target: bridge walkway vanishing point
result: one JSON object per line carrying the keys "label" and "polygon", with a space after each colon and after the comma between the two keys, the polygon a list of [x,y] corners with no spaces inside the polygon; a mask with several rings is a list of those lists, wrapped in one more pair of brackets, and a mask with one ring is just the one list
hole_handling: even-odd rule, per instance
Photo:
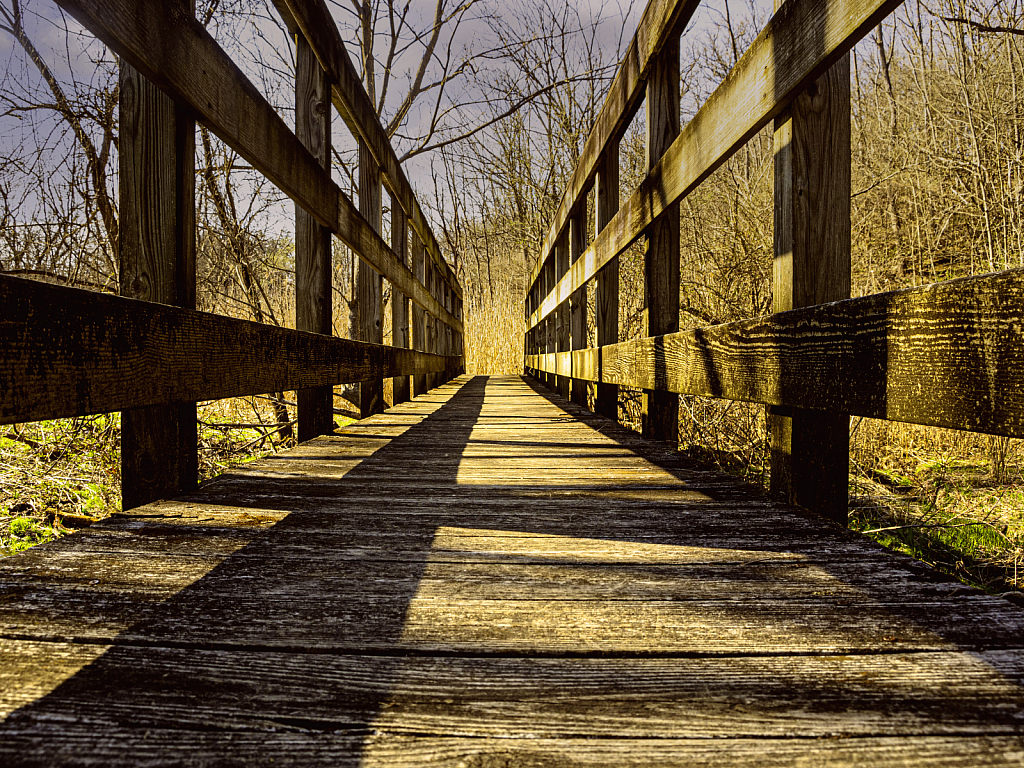
{"label": "bridge walkway vanishing point", "polygon": [[809,513],[764,499],[728,476],[702,470],[663,448],[541,389],[527,378],[461,377],[409,402],[211,481],[190,495],[141,507],[0,563],[0,710],[0,765],[538,765],[1007,765],[1024,761],[1024,613],[1010,602],[970,589]]}

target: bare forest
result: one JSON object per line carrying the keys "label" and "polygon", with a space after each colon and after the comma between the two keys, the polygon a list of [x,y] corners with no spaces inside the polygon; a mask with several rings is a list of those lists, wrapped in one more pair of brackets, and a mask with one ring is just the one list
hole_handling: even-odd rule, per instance
{"label": "bare forest", "polygon": [[[521,374],[526,280],[642,7],[549,0],[394,3],[389,0],[331,0],[331,8],[369,95],[421,200],[430,205],[434,232],[465,289],[467,371],[471,374]],[[1024,6],[1017,0],[909,0],[859,44],[852,57],[852,203],[853,295],[861,295],[1024,266]],[[48,1],[0,0],[0,40],[7,67],[0,81],[0,212],[0,272],[102,291],[118,291],[118,59]],[[854,418],[851,422],[851,519],[854,526],[997,592],[1018,588],[1024,580],[1024,450],[1013,440]],[[294,327],[292,203],[201,125],[196,135],[197,309]],[[682,202],[680,328],[713,325],[771,312],[773,158],[771,132],[761,132]],[[0,440],[0,546],[12,551],[115,510],[118,497],[117,414],[8,428]],[[196,16],[287,121],[292,119],[295,48],[270,1],[197,0]],[[767,21],[771,5],[751,0],[709,2],[682,39],[683,122],[695,113]],[[680,411],[680,450],[765,485],[767,449],[763,406],[683,396]],[[202,476],[291,443],[295,393],[200,404]],[[643,242],[620,257],[620,340],[641,334]],[[334,333],[349,337],[355,310],[356,258],[334,242]],[[627,197],[645,173],[643,109],[620,142],[621,195]],[[334,173],[342,188],[358,198],[355,142],[337,117],[333,133]],[[621,393],[620,419],[636,424],[636,393]],[[337,420],[354,409],[355,391],[337,389]]]}

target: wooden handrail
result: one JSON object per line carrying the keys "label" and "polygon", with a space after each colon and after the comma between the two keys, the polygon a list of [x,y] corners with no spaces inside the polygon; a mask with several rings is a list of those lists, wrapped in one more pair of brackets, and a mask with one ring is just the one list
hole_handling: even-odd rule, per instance
{"label": "wooden handrail", "polygon": [[[534,327],[641,236],[668,207],[688,194],[785,108],[788,103],[848,51],[883,18],[901,4],[902,0],[831,0],[827,3],[794,1],[783,4],[735,66],[681,133],[651,172],[553,290],[546,293],[528,319],[527,329]],[[822,30],[820,39],[807,30]],[[811,38],[819,40],[819,47],[810,45]],[[776,51],[785,51],[786,56],[777,56]]]}
{"label": "wooden handrail", "polygon": [[275,111],[195,18],[183,13],[177,3],[145,2],[138,0],[58,0],[59,4],[91,30],[108,46],[178,101],[187,105],[209,128],[326,227],[376,271],[431,314],[462,333],[462,323],[433,298],[397,258],[386,243],[304,147]]}
{"label": "wooden handrail", "polygon": [[860,416],[1024,438],[1024,330],[1020,322],[1020,309],[1024,304],[1024,268],[792,310],[769,316],[600,347],[527,357],[527,368],[553,371],[560,376],[638,388],[852,414]]}
{"label": "wooden handrail", "polygon": [[[652,123],[652,116],[663,115],[666,90],[652,73],[670,73],[681,20],[693,11],[687,3],[652,0],[642,24],[662,18],[658,37],[632,46],[551,225],[525,296],[526,330],[524,368],[585,406],[579,382],[597,382],[596,409],[615,419],[617,385],[642,389],[641,425],[645,435],[674,442],[679,436],[672,392],[768,404],[772,493],[844,523],[847,518],[849,414],[1024,438],[1024,339],[1019,317],[1024,309],[1024,271],[1018,270],[849,300],[849,63],[845,56],[864,35],[900,4],[900,0],[778,0],[776,13],[712,95],[668,147],[649,142],[648,173],[628,200],[612,215],[617,191],[617,137],[622,121],[636,109],[642,79],[646,76],[648,121],[664,134],[668,123]],[[678,202],[775,118],[773,315],[677,333],[672,290],[678,280],[678,244],[664,240],[679,226],[671,219]],[[617,318],[619,254],[646,236],[643,338],[619,343],[610,319]],[[579,216],[596,174],[599,232],[584,253],[566,270],[562,260],[567,222]],[[583,338],[562,339],[567,307],[582,315],[587,309],[586,285],[597,277],[599,346],[588,349]]]}
{"label": "wooden handrail", "polygon": [[382,170],[389,189],[399,201],[413,229],[420,238],[436,267],[442,271],[443,277],[461,299],[462,290],[451,268],[441,255],[439,246],[374,110],[348,55],[336,24],[323,0],[274,0],[275,6],[291,33],[301,33],[309,43],[331,82],[335,106],[354,135],[365,142]]}
{"label": "wooden handrail", "polygon": [[0,306],[5,307],[1,324],[4,354],[0,359],[0,423],[13,423],[109,412],[167,403],[207,400],[369,380],[375,378],[453,371],[460,365],[460,358],[349,340],[19,278],[0,276]]}

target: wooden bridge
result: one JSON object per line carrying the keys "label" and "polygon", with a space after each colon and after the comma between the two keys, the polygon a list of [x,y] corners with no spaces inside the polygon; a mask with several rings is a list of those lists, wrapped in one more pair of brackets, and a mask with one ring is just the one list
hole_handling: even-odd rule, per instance
{"label": "wooden bridge", "polygon": [[[121,297],[0,277],[0,424],[122,410],[124,511],[89,529],[0,562],[0,762],[5,765],[321,764],[344,765],[1003,765],[1024,763],[1024,612],[1011,602],[966,587],[845,530],[849,414],[1024,437],[1022,273],[1011,272],[849,300],[848,50],[898,3],[873,0],[788,0],[690,124],[679,126],[678,41],[696,0],[651,0],[551,227],[526,292],[525,377],[468,376],[463,373],[461,287],[445,261],[362,89],[322,0],[276,2],[297,43],[296,132],[289,129],[180,2],[58,0],[123,59],[121,98]],[[195,312],[192,138],[198,118],[296,202],[296,331]],[[678,201],[772,119],[776,130],[774,315],[695,331],[678,330]],[[769,501],[731,478],[688,463],[675,452],[677,392],[741,399],[770,405],[773,497]],[[195,487],[195,401],[297,389],[300,446]],[[361,257],[359,340],[330,337],[330,238],[333,234]],[[645,338],[618,341],[618,255],[645,237]],[[647,109],[649,173],[639,189],[618,206],[617,140],[641,105]],[[332,102],[360,141],[359,209],[329,178],[329,115]],[[331,430],[332,386],[360,381],[363,420]],[[618,385],[644,389],[643,437],[615,423]],[[382,278],[395,294],[392,346],[380,344]],[[390,244],[380,238],[382,188],[393,198]],[[593,310],[599,346],[587,349],[584,330]],[[383,378],[394,378],[394,406],[384,410]],[[585,231],[588,198],[596,213],[595,232]]]}

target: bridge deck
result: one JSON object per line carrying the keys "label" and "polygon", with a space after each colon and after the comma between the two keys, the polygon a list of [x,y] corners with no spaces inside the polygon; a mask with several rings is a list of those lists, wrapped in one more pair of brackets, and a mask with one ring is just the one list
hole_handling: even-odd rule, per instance
{"label": "bridge deck", "polygon": [[726,476],[701,471],[617,426],[538,391],[521,378],[462,378],[412,402],[221,478],[186,498],[149,505],[0,564],[0,764],[274,764],[503,766],[510,765],[900,764],[999,765],[1024,762],[1024,612],[1007,601],[975,592],[809,515],[765,501]]}

